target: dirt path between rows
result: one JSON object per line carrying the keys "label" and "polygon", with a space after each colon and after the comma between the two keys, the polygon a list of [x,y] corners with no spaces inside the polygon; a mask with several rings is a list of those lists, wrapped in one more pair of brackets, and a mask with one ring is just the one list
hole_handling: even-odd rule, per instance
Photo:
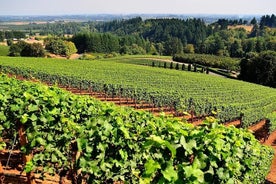
{"label": "dirt path between rows", "polygon": [[274,153],[274,157],[270,171],[269,175],[267,176],[267,180],[272,183],[275,184],[276,182],[276,131],[274,131],[268,138],[264,143],[266,145],[272,146],[273,147],[275,152]]}

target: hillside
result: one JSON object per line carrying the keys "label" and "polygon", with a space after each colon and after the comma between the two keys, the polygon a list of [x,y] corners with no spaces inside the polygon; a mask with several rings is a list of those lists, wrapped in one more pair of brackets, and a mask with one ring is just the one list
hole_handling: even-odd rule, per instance
{"label": "hillside", "polygon": [[275,89],[239,81],[215,77],[203,74],[148,67],[114,62],[108,59],[89,61],[28,58],[16,58],[0,57],[1,70],[5,72],[11,72],[26,76],[31,76],[41,80],[84,89],[90,89],[94,91],[104,92],[111,96],[122,96],[134,99],[138,102],[146,102],[155,104],[156,107],[171,107],[180,113],[185,112],[191,113],[196,116],[209,115],[215,111],[221,122],[242,118],[244,128],[262,119],[269,113],[276,109],[276,91]]}

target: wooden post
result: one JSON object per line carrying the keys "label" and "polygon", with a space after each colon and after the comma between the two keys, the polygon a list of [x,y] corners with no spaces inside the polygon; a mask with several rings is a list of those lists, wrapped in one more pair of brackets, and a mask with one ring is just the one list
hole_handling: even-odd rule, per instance
{"label": "wooden post", "polygon": [[73,142],[71,145],[72,154],[71,167],[70,175],[72,184],[78,184],[82,183],[82,178],[80,174],[81,171],[76,169],[76,163],[79,159],[81,155],[81,154],[80,150],[79,152],[77,146],[77,142]]}
{"label": "wooden post", "polygon": [[[21,147],[26,145],[28,143],[24,128],[24,127],[20,122],[19,124],[19,130],[18,130],[20,142]],[[33,171],[32,171],[28,173],[26,173],[27,179],[27,183],[30,184],[36,184],[35,180],[35,176]],[[32,157],[33,157],[32,153],[27,154],[29,155],[23,154],[23,159],[25,166],[27,162],[31,161]]]}
{"label": "wooden post", "polygon": [[191,123],[193,123],[194,113],[195,112],[191,111]]}
{"label": "wooden post", "polygon": [[0,184],[4,184],[4,179],[5,179],[3,167],[1,161],[0,164]]}

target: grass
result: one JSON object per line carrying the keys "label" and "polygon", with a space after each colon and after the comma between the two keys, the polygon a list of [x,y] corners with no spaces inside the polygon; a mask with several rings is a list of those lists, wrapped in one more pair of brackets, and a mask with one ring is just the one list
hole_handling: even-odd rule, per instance
{"label": "grass", "polygon": [[9,53],[9,47],[4,45],[0,45],[0,56],[7,56]]}

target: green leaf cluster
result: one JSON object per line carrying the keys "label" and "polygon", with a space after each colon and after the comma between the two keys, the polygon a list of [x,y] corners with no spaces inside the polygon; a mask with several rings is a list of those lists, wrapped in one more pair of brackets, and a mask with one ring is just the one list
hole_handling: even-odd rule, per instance
{"label": "green leaf cluster", "polygon": [[28,78],[35,78],[50,84],[56,84],[67,87],[96,92],[104,93],[109,97],[121,97],[134,99],[138,103],[142,103],[153,104],[157,107],[168,107],[180,113],[187,112],[197,117],[204,116],[213,115],[213,111],[218,112],[216,116],[221,122],[226,122],[239,119],[243,120],[241,125],[245,128],[265,118],[266,115],[276,109],[276,91],[270,88],[245,82],[204,75],[197,73],[192,73],[166,70],[161,68],[138,66],[115,62],[121,58],[104,59],[105,62],[93,61],[74,61],[49,59],[10,58],[0,57],[0,71],[7,73],[19,75]]}
{"label": "green leaf cluster", "polygon": [[25,165],[25,172],[35,171],[42,174],[47,173],[51,174],[67,172],[68,174],[77,173],[77,177],[85,183],[111,183],[120,181],[127,183],[262,183],[269,171],[273,155],[272,149],[261,145],[249,131],[232,127],[227,128],[216,123],[206,122],[203,126],[195,127],[167,117],[155,117],[149,113],[126,108],[118,107],[113,104],[103,103],[91,98],[71,94],[55,87],[50,87],[40,84],[21,81],[1,75],[0,80],[0,135],[3,140],[12,139],[19,126],[23,125],[29,142],[21,149],[23,153],[34,153],[33,159]]}

